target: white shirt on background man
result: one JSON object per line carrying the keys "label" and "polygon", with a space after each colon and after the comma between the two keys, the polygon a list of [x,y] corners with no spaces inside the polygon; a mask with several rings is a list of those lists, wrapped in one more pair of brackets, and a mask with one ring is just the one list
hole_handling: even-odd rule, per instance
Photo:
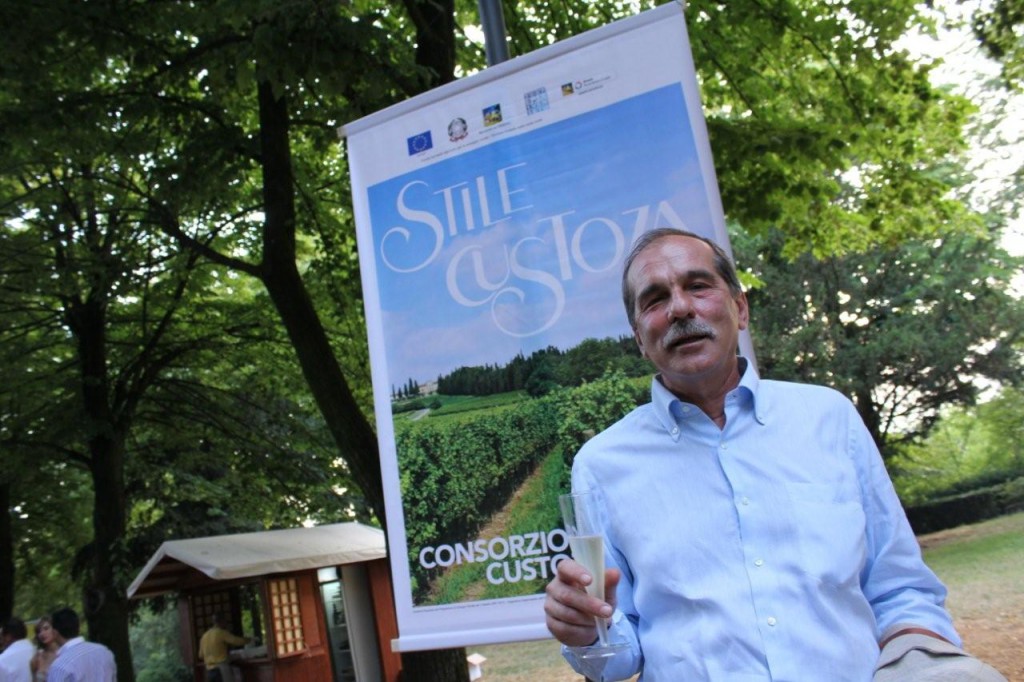
{"label": "white shirt on background man", "polygon": [[32,676],[30,665],[31,660],[36,650],[29,640],[23,638],[13,641],[0,655],[0,682],[32,682]]}

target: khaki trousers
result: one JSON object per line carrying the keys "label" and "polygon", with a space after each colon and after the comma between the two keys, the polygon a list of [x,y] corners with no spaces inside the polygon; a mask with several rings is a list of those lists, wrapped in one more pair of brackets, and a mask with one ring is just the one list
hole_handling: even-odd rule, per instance
{"label": "khaki trousers", "polygon": [[995,669],[950,643],[926,635],[907,634],[896,637],[882,649],[872,682],[1007,682],[1005,677]]}

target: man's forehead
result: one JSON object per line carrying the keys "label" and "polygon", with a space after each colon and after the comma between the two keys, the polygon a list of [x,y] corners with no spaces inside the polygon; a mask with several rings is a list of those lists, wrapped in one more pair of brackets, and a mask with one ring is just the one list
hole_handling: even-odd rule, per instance
{"label": "man's forehead", "polygon": [[635,283],[670,271],[676,276],[686,274],[693,276],[702,276],[715,273],[714,262],[714,252],[706,242],[695,238],[683,236],[672,236],[663,238],[651,243],[637,255],[630,269],[629,279]]}

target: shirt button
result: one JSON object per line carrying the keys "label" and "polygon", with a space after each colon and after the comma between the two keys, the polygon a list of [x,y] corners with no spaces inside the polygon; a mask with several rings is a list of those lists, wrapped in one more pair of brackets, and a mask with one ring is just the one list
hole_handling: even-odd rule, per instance
{"label": "shirt button", "polygon": [[775,617],[768,617],[766,623],[770,626],[774,627],[777,623],[777,621]]}
{"label": "shirt button", "polygon": [[749,506],[750,502],[749,498],[745,496],[741,498],[741,504],[744,506]]}
{"label": "shirt button", "polygon": [[761,567],[764,563],[763,559],[757,559],[754,561],[754,565],[758,567]]}
{"label": "shirt button", "polygon": [[720,446],[720,449],[723,450],[727,450],[728,448],[728,444],[724,443],[723,442]]}
{"label": "shirt button", "polygon": [[671,434],[676,435],[674,434],[678,434],[679,430],[678,427],[673,427],[671,431]]}

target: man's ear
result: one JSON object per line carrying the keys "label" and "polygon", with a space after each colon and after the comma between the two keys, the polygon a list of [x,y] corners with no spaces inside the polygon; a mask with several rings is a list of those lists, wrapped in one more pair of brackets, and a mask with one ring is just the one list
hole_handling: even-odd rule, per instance
{"label": "man's ear", "polygon": [[638,331],[635,326],[633,329],[634,339],[637,345],[642,357],[647,358],[645,348]]}
{"label": "man's ear", "polygon": [[741,292],[735,299],[737,305],[738,317],[738,328],[741,330],[747,329],[749,322],[749,306],[745,292]]}

